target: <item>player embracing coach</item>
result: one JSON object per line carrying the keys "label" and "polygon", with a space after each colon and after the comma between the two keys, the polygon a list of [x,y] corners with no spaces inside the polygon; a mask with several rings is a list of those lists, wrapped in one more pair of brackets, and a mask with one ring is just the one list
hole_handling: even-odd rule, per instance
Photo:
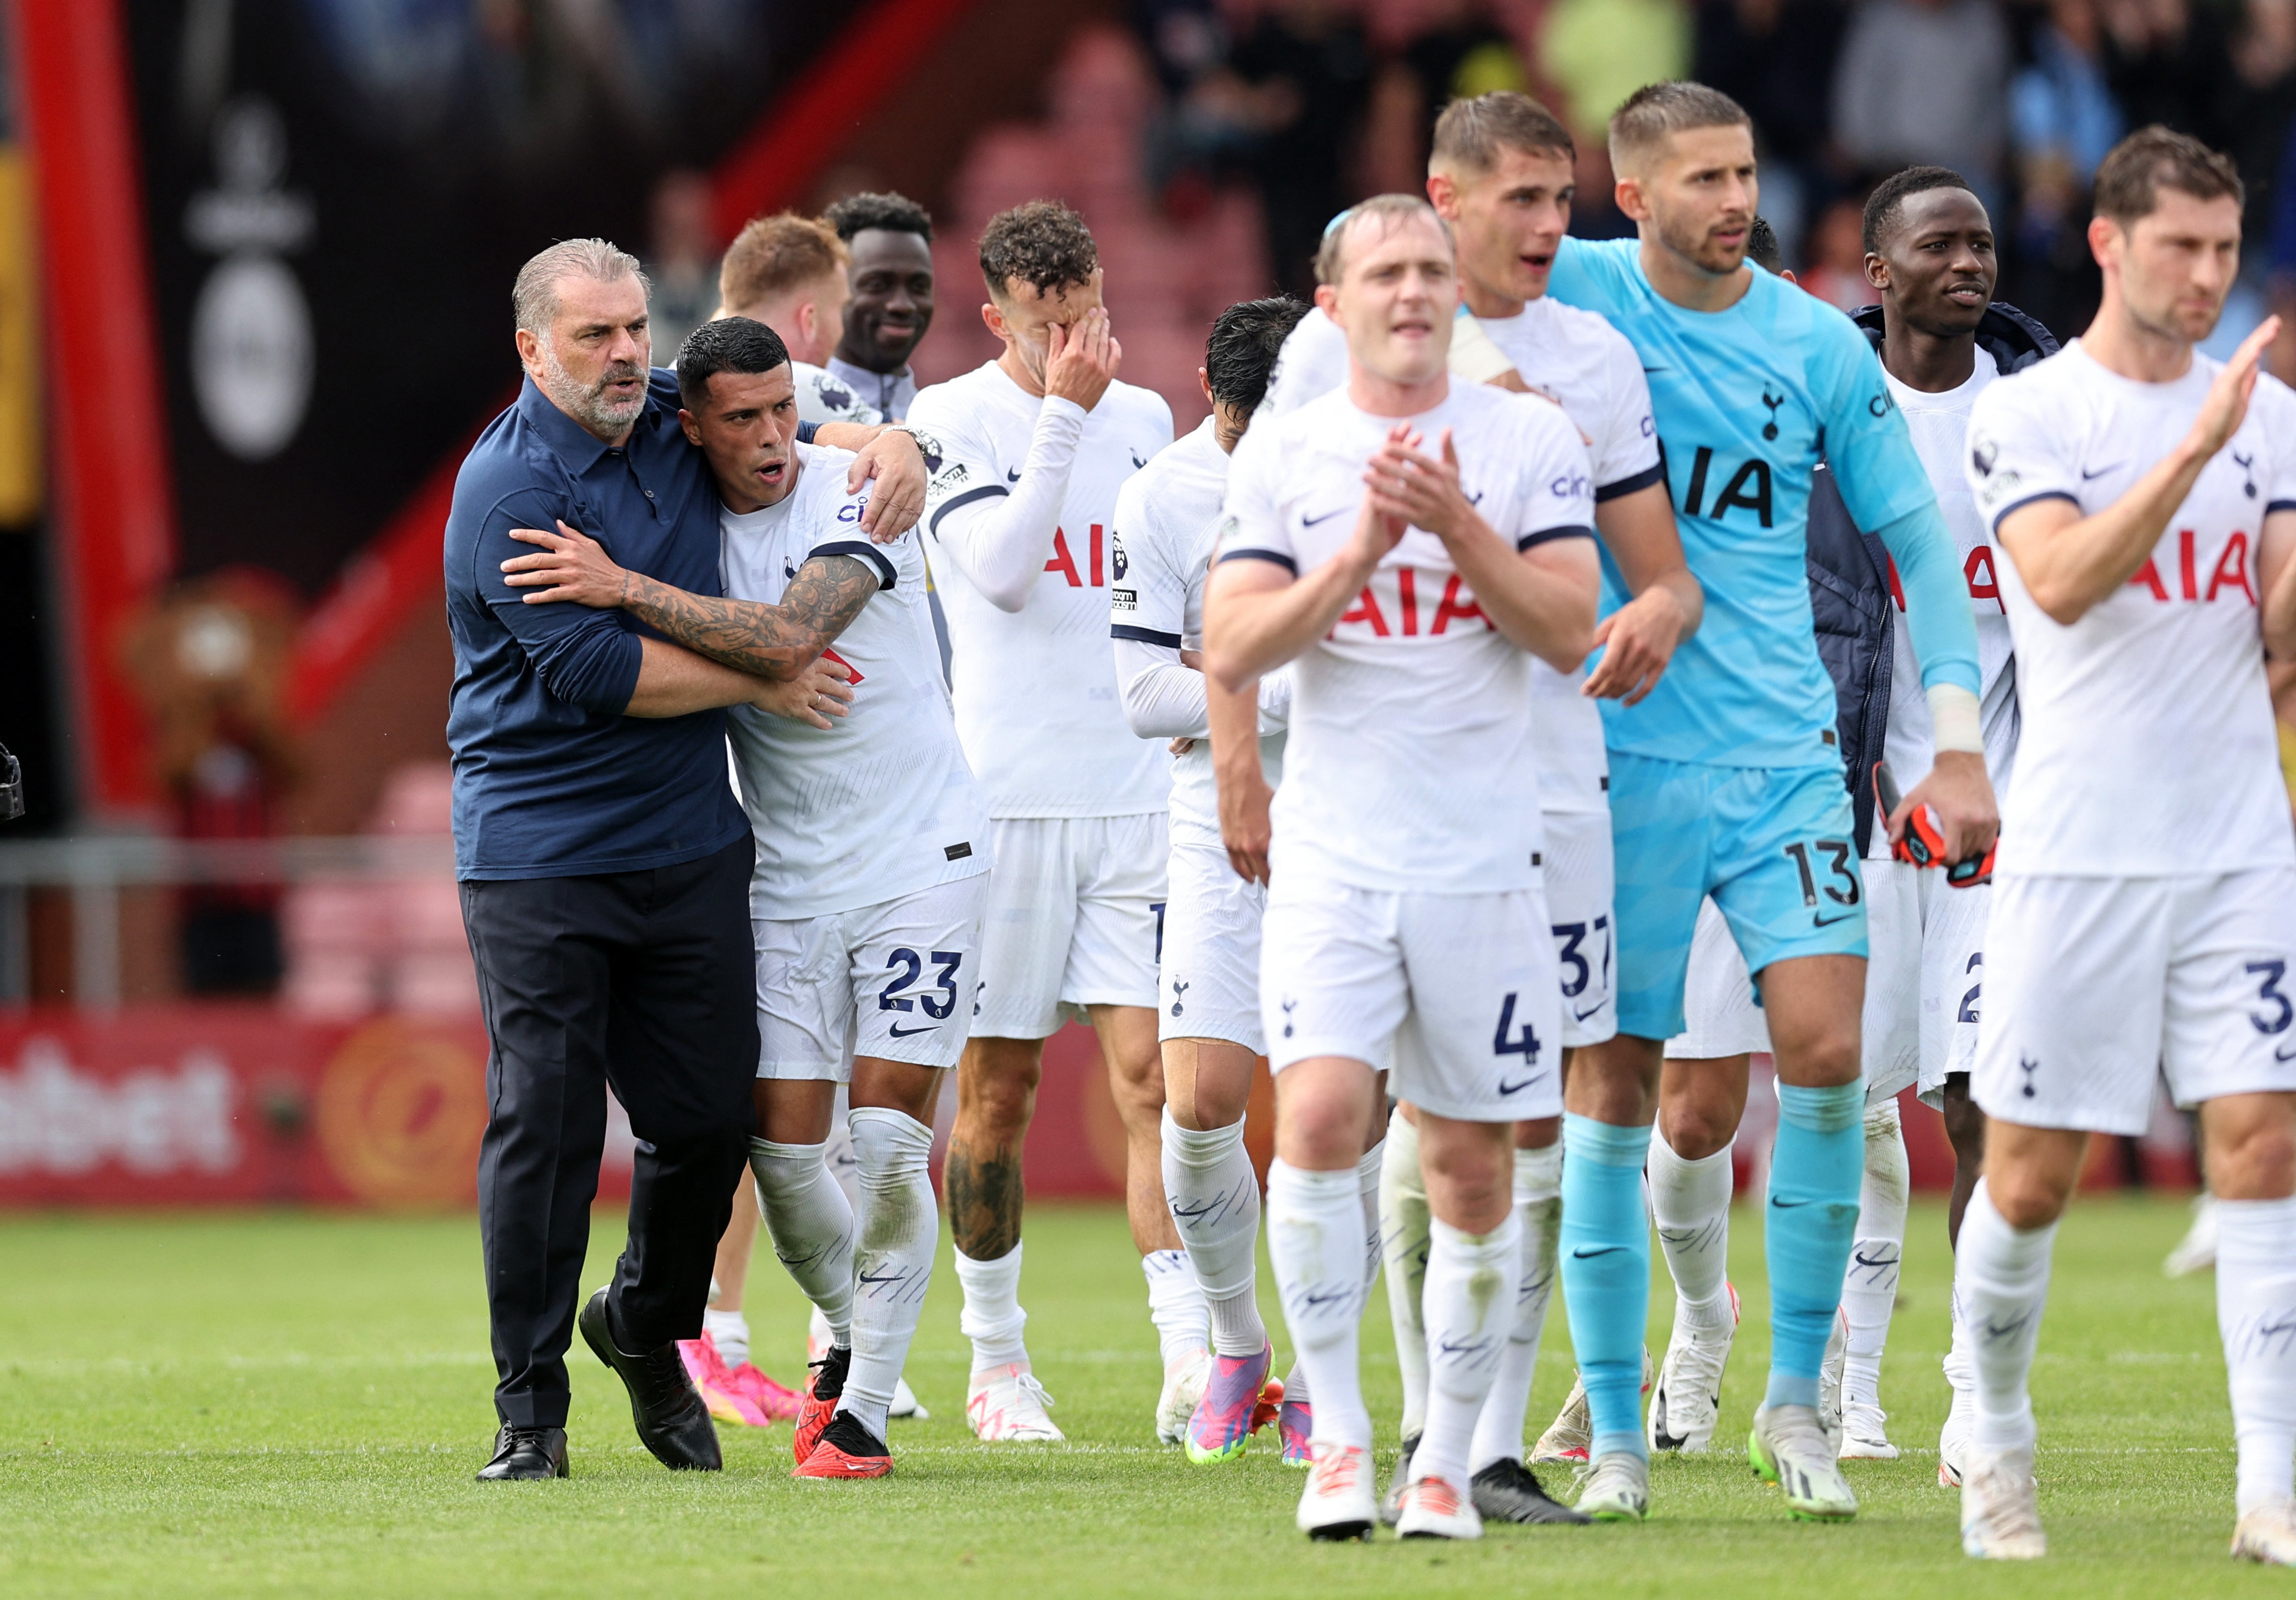
{"label": "player embracing coach", "polygon": [[[521,268],[512,294],[525,381],[518,399],[483,432],[461,468],[445,535],[446,586],[455,666],[449,721],[458,880],[488,1034],[488,1122],[480,1153],[479,1204],[501,1429],[482,1481],[566,1476],[567,1364],[612,1087],[637,1137],[627,1240],[611,1285],[592,1295],[578,1316],[585,1341],[628,1387],[640,1440],[668,1467],[718,1470],[719,1445],[674,1343],[700,1334],[713,1256],[748,1150],[758,1047],[749,898],[754,843],[727,782],[723,707],[745,703],[791,717],[850,695],[819,673],[779,684],[734,671],[644,630],[620,612],[527,603],[502,567],[533,552],[512,530],[570,527],[593,535],[627,568],[696,593],[719,593],[718,498],[704,458],[683,437],[673,375],[650,373],[646,283],[633,257],[593,238],[554,244]],[[890,437],[873,456],[889,467],[878,493],[886,517],[921,499],[923,476],[913,439]]]}

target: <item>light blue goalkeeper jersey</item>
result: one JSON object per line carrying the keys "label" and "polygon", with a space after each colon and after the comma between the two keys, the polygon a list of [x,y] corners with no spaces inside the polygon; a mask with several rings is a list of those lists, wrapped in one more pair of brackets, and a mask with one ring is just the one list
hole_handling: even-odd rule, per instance
{"label": "light blue goalkeeper jersey", "polygon": [[[1647,375],[1664,468],[1688,565],[1705,589],[1705,618],[1649,697],[1635,707],[1602,702],[1610,749],[1671,760],[1766,767],[1838,767],[1835,693],[1816,649],[1806,558],[1806,513],[1814,470],[1826,463],[1857,526],[1882,536],[1900,573],[1908,625],[1926,686],[1948,681],[1979,690],[1977,641],[1950,539],[1924,472],[1866,337],[1840,311],[1759,268],[1738,304],[1718,314],[1685,310],[1660,297],[1643,273],[1637,241],[1564,241],[1548,291],[1560,301],[1602,314],[1634,344]],[[1606,548],[1603,556],[1604,615],[1624,604],[1629,594]]]}

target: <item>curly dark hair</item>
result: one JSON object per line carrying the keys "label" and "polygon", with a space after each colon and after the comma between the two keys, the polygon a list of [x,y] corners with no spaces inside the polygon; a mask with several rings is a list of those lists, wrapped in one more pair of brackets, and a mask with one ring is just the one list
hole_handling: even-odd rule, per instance
{"label": "curly dark hair", "polygon": [[1059,201],[1037,199],[991,217],[980,239],[980,263],[990,293],[1001,298],[1013,283],[1028,283],[1045,294],[1088,283],[1100,266],[1095,242],[1080,215]]}
{"label": "curly dark hair", "polygon": [[825,209],[822,218],[848,243],[861,231],[871,229],[916,234],[930,242],[934,235],[931,214],[920,204],[895,192],[865,192],[844,197]]}

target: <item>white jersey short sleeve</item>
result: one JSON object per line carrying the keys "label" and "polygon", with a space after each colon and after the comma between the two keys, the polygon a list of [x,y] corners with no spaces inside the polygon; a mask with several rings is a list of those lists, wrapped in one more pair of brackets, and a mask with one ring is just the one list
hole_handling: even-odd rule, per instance
{"label": "white jersey short sleeve", "polygon": [[[2004,808],[1999,867],[2006,873],[2135,877],[2229,872],[2296,863],[2259,634],[2258,547],[2262,521],[2274,509],[2296,509],[2296,396],[2270,376],[2259,379],[2243,424],[2202,472],[2134,578],[2069,626],[2052,620],[2033,601],[2005,550],[1997,569],[2013,639],[2023,722],[2014,775]],[[2220,365],[2196,353],[2186,376],[2161,384],[2134,382],[2105,369],[2073,341],[2062,353],[1989,386],[1975,403],[1969,434],[1967,479],[1992,530],[2016,508],[2054,497],[2094,515],[2121,497],[2190,429]]]}
{"label": "white jersey short sleeve", "polygon": [[[2012,635],[1997,572],[2002,558],[1993,546],[1991,532],[1970,488],[1965,464],[1970,415],[1979,396],[2000,375],[1994,357],[1980,346],[1971,380],[1951,390],[1934,393],[1912,389],[1884,372],[1888,390],[1906,420],[1915,449],[1934,489],[1964,575],[1979,639],[1981,726],[1988,773],[1997,792],[2005,793],[2012,775],[2021,722]],[[1903,612],[1903,600],[1891,586],[1898,613],[1892,629],[1892,677],[1883,750],[1900,792],[1908,792],[1926,778],[1934,762],[1934,734],[1931,713]],[[1890,855],[1886,829],[1875,827],[1868,857],[1882,860]]]}
{"label": "white jersey short sleeve", "polygon": [[[1529,386],[1560,406],[1587,442],[1598,504],[1664,481],[1646,379],[1632,345],[1599,315],[1542,296],[1511,317],[1476,319]],[[1603,789],[1608,767],[1600,710],[1582,692],[1587,669],[1562,675],[1541,662],[1533,662],[1533,686],[1542,807],[1549,812],[1606,810]]]}
{"label": "white jersey short sleeve", "polygon": [[[1538,885],[1543,825],[1538,806],[1523,803],[1519,775],[1533,762],[1529,655],[1505,639],[1484,617],[1438,537],[1414,528],[1380,564],[1355,604],[1296,662],[1284,780],[1273,805],[1275,872],[1304,871],[1365,890],[1429,893],[1492,893]],[[1267,561],[1304,573],[1331,560],[1350,537],[1364,494],[1362,473],[1397,419],[1371,416],[1338,391],[1289,414],[1256,423],[1233,458],[1219,559]],[[1587,450],[1560,410],[1486,388],[1454,384],[1441,406],[1408,422],[1430,440],[1451,429],[1466,490],[1494,530],[1521,550],[1553,537],[1592,537],[1593,490]]]}
{"label": "white jersey short sleeve", "polygon": [[[1117,579],[1109,591],[1111,636],[1170,651],[1201,650],[1204,593],[1218,534],[1229,462],[1207,421],[1172,444],[1128,482],[1118,497],[1115,530]],[[1171,759],[1170,825],[1174,842],[1220,844],[1216,783],[1209,739],[1199,739],[1189,751]],[[1262,734],[1262,763],[1271,786],[1280,782],[1284,734],[1280,728]]]}
{"label": "white jersey short sleeve", "polygon": [[[1046,555],[1019,611],[1002,611],[973,585],[959,560],[933,556],[951,644],[954,702],[958,733],[995,817],[1110,817],[1161,811],[1167,804],[1170,779],[1161,750],[1135,736],[1122,714],[1109,644],[1110,588],[1124,576],[1111,534],[1119,488],[1172,439],[1169,407],[1150,390],[1115,382],[1086,416]],[[947,519],[1011,494],[1020,483],[1043,406],[993,363],[919,393],[909,419],[927,441],[930,483],[923,529],[944,546]]]}
{"label": "white jersey short sleeve", "polygon": [[852,386],[823,368],[794,360],[791,364],[800,421],[813,423],[839,423],[875,425],[887,420],[882,412],[866,403]]}
{"label": "white jersey short sleeve", "polygon": [[847,555],[870,565],[882,586],[827,652],[851,669],[854,695],[849,714],[825,731],[743,706],[729,711],[729,738],[758,851],[751,890],[753,915],[777,919],[813,916],[868,906],[988,870],[988,815],[957,741],[926,598],[924,565],[914,529],[889,544],[873,544],[858,526],[868,492],[846,494],[849,452],[799,444],[800,480],[780,504],[742,515],[721,511],[721,569],[727,597],[777,605],[798,570],[815,555]]}

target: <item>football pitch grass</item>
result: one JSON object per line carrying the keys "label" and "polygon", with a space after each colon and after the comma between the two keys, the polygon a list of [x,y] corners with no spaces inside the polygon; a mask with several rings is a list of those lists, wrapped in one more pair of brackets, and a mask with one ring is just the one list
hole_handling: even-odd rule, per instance
{"label": "football pitch grass", "polygon": [[[0,1594],[151,1596],[184,1594],[974,1596],[1443,1596],[1574,1592],[1656,1596],[2138,1596],[2280,1591],[2296,1577],[2229,1563],[2232,1439],[2209,1278],[2165,1282],[2157,1266],[2188,1216],[2174,1201],[2099,1199],[2079,1204],[2064,1225],[2035,1389],[2043,1427],[2041,1503],[2053,1552],[2042,1564],[1985,1567],[1958,1555],[1956,1497],[1934,1483],[1949,1273],[1939,1204],[1916,1204],[1882,1394],[1906,1460],[1849,1465],[1865,1510],[1851,1526],[1796,1525],[1747,1470],[1742,1444],[1767,1351],[1758,1215],[1738,1208],[1731,1254],[1748,1313],[1729,1370],[1716,1452],[1655,1465],[1652,1521],[1641,1528],[1493,1529],[1480,1544],[1310,1547],[1291,1526],[1300,1481],[1265,1437],[1241,1463],[1201,1469],[1152,1440],[1159,1370],[1136,1263],[1115,1208],[1033,1207],[1023,1288],[1031,1350],[1068,1444],[983,1447],[961,1421],[966,1364],[946,1243],[909,1374],[932,1418],[894,1424],[895,1477],[847,1485],[791,1481],[788,1429],[726,1430],[723,1475],[668,1474],[637,1447],[620,1387],[576,1343],[570,1482],[476,1485],[495,1424],[473,1219],[298,1214],[0,1218]],[[794,1289],[761,1249],[749,1307],[764,1366],[786,1381],[799,1375],[804,1325]],[[1365,1324],[1366,1381],[1387,1466],[1398,1394],[1382,1297]],[[1570,1382],[1567,1327],[1558,1301],[1539,1368],[1532,1431],[1551,1416]],[[586,1284],[604,1281],[620,1219],[600,1211]],[[1654,1292],[1652,1343],[1662,1348],[1672,1295]]]}

